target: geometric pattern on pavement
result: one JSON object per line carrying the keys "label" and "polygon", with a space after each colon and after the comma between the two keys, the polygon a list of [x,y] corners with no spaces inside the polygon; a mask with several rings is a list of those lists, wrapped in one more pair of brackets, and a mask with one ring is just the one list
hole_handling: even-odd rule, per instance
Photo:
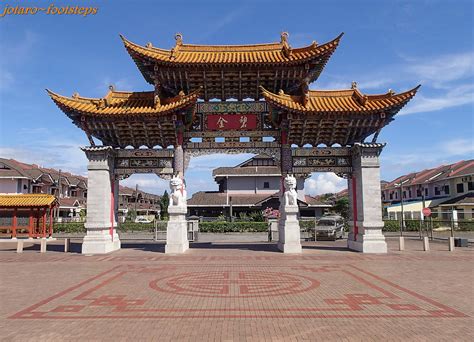
{"label": "geometric pattern on pavement", "polygon": [[9,319],[47,319],[51,320],[78,319],[92,319],[203,318],[362,318],[378,317],[393,318],[425,317],[429,318],[438,317],[450,318],[467,317],[465,314],[409,289],[404,288],[377,275],[350,264],[333,264],[313,266],[297,265],[238,265],[208,265],[200,263],[153,265],[147,264],[122,264],[84,280],[12,315]]}

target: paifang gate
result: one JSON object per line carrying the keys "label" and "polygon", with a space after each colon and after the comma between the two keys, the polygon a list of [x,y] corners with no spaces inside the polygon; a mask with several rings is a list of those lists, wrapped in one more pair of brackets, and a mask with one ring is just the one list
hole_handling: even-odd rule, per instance
{"label": "paifang gate", "polygon": [[[333,172],[348,180],[351,221],[348,248],[369,253],[385,253],[387,249],[382,231],[379,156],[385,144],[377,142],[378,134],[414,96],[419,87],[397,94],[391,90],[384,94],[364,95],[354,81],[348,90],[310,90],[309,85],[317,80],[324,67],[339,44],[342,34],[330,42],[320,45],[315,42],[305,47],[292,48],[288,41],[288,34],[284,31],[279,42],[265,44],[216,46],[183,44],[182,34],[175,35],[176,45],[170,50],[153,47],[151,43],[141,46],[121,37],[126,49],[153,90],[142,92],[117,91],[112,86],[103,98],[87,98],[74,94],[71,98],[47,91],[57,105],[88,137],[91,146],[82,148],[89,160],[88,171],[87,232],[82,249],[83,253],[107,253],[120,248],[120,241],[116,232],[118,181],[135,173],[154,173],[163,178],[170,179],[171,195],[166,249],[166,253],[182,253],[188,248],[186,229],[186,195],[184,177],[189,160],[193,156],[215,153],[265,153],[280,161],[282,175],[280,233],[279,249],[288,253],[301,253],[294,175],[308,175],[314,172]],[[103,143],[96,146],[94,138]],[[373,134],[371,142],[364,141]]]}

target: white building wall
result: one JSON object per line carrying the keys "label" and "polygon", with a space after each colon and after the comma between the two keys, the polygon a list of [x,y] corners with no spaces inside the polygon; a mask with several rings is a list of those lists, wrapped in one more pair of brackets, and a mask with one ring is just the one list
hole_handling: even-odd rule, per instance
{"label": "white building wall", "polygon": [[[256,187],[257,185],[256,193],[259,194],[272,194],[279,191],[280,190],[280,186],[281,178],[279,177],[255,177],[256,179]],[[265,189],[264,185],[265,181],[269,183],[269,188]]]}
{"label": "white building wall", "polygon": [[18,193],[17,189],[18,187],[18,181],[17,179],[13,179],[9,178],[7,179],[0,179],[0,193]]}
{"label": "white building wall", "polygon": [[29,193],[30,189],[29,188],[30,184],[28,179],[5,178],[3,178],[1,179],[0,180],[0,193],[9,193],[14,194],[25,193],[23,194]]}
{"label": "white building wall", "polygon": [[255,178],[253,177],[229,177],[227,181],[227,192],[230,194],[254,194],[255,192]]}

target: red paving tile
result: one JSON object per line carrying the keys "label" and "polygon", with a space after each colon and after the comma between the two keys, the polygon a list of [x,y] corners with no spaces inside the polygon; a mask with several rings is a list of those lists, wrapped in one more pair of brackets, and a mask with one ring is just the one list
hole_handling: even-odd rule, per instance
{"label": "red paving tile", "polygon": [[123,340],[191,341],[330,340],[362,341],[397,340],[430,341],[443,340],[460,341],[473,339],[472,326],[474,314],[472,248],[458,249],[452,253],[446,251],[444,245],[436,244],[429,253],[418,251],[420,241],[407,241],[407,252],[397,252],[395,240],[390,240],[388,255],[365,255],[344,250],[342,241],[335,243],[306,243],[303,255],[283,255],[267,244],[198,245],[183,255],[164,255],[161,245],[133,245],[109,255],[89,256],[51,252],[43,254],[31,250],[18,255],[0,243],[0,288],[3,294],[0,309],[0,331],[3,340]]}

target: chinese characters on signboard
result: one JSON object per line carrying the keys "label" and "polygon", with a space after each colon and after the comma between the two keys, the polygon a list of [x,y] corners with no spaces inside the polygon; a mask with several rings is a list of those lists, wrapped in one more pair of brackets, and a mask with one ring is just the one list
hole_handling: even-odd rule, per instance
{"label": "chinese characters on signboard", "polygon": [[235,130],[254,130],[258,128],[258,119],[257,114],[217,114],[215,115],[207,115],[207,129],[216,131]]}

